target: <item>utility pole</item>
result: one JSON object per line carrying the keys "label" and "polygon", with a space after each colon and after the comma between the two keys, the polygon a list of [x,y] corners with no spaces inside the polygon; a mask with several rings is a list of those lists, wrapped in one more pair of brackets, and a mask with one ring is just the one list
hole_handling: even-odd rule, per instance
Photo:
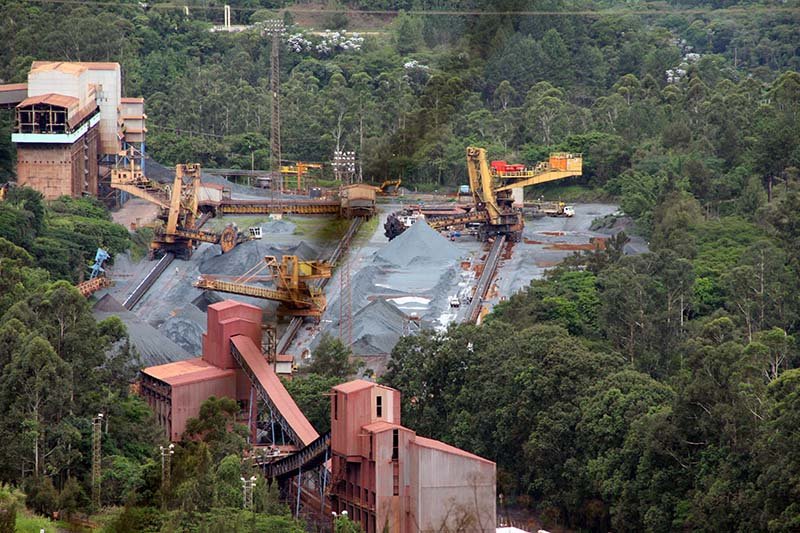
{"label": "utility pole", "polygon": [[166,510],[167,502],[167,495],[170,487],[171,469],[171,457],[174,453],[174,449],[175,445],[171,443],[167,448],[159,446],[162,462],[162,485],[161,489],[162,497],[162,508]]}
{"label": "utility pole", "polygon": [[262,22],[261,35],[271,37],[271,55],[270,60],[271,74],[270,79],[271,101],[271,142],[270,169],[273,173],[273,179],[277,177],[280,182],[280,190],[283,191],[282,180],[280,173],[281,157],[281,145],[280,96],[280,69],[279,54],[281,42],[281,37],[285,32],[285,25],[281,19],[270,19]]}
{"label": "utility pole", "polygon": [[251,476],[248,480],[242,477],[240,479],[242,483],[243,489],[243,509],[248,509],[252,510],[253,506],[253,498],[254,486],[257,479],[255,476]]}
{"label": "utility pole", "polygon": [[99,510],[101,501],[101,444],[102,434],[103,414],[99,413],[92,419],[92,502],[95,510]]}

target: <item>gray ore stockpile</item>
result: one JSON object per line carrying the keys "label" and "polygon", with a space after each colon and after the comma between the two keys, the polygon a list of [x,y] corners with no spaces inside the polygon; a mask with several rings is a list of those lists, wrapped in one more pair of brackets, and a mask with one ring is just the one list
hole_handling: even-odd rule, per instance
{"label": "gray ore stockpile", "polygon": [[[407,296],[417,296],[429,301],[428,309],[420,313],[433,321],[439,308],[447,307],[447,293],[455,278],[454,271],[462,254],[461,250],[421,220],[375,253],[372,262],[360,270],[353,278],[351,287],[354,312],[353,321],[353,352],[358,355],[377,355],[390,353],[401,336],[417,330],[417,321],[412,320],[392,302],[384,299]],[[331,308],[338,309],[338,302],[330,302]],[[337,329],[339,324],[331,324]]]}
{"label": "gray ore stockpile", "polygon": [[457,261],[461,255],[460,250],[423,221],[418,221],[375,254],[376,258],[387,263],[401,267],[407,267],[414,263],[424,262]]}

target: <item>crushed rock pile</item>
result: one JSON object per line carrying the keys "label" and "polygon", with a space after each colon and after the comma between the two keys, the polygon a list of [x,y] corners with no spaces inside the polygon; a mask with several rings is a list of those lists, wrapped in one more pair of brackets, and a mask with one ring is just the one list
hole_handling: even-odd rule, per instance
{"label": "crushed rock pile", "polygon": [[407,267],[414,263],[431,262],[449,262],[458,260],[462,254],[458,247],[453,244],[423,221],[418,221],[375,254],[375,258],[386,263],[399,267]]}
{"label": "crushed rock pile", "polygon": [[260,225],[264,233],[277,234],[293,234],[296,228],[295,224],[289,221],[283,220],[271,220]]}
{"label": "crushed rock pile", "polygon": [[152,366],[192,358],[193,354],[171,340],[163,333],[123,307],[120,302],[107,293],[92,307],[92,313],[96,320],[100,321],[113,316],[118,316],[126,326],[131,343],[136,349],[139,355],[140,362],[143,367]]}
{"label": "crushed rock pile", "polygon": [[357,355],[380,355],[390,353],[400,338],[407,331],[408,318],[402,311],[393,304],[383,299],[376,299],[353,316],[353,352]]}
{"label": "crushed rock pile", "polygon": [[171,340],[183,348],[189,353],[198,355],[202,353],[202,347],[201,343],[202,335],[205,331],[207,323],[207,318],[205,313],[192,303],[188,304],[175,310],[171,316],[165,320],[160,329]]}
{"label": "crushed rock pile", "polygon": [[253,240],[243,243],[226,254],[219,253],[218,247],[207,247],[201,253],[197,254],[198,269],[201,274],[212,274],[241,275],[248,271],[256,265],[262,262],[265,256],[275,256],[279,258],[285,255],[295,255],[303,259],[316,259],[319,252],[313,247],[303,241],[294,246],[284,247],[278,247],[262,241]]}

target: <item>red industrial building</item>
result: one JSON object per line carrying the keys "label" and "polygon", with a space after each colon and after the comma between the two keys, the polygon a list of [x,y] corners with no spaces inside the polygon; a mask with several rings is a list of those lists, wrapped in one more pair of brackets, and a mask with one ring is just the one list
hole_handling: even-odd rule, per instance
{"label": "red industrial building", "polygon": [[186,427],[187,419],[198,416],[201,403],[211,396],[226,396],[238,401],[254,435],[256,427],[255,405],[258,395],[266,396],[271,408],[280,413],[287,427],[281,429],[300,447],[309,444],[319,436],[291,398],[279,379],[274,367],[281,364],[284,358],[270,364],[261,351],[262,331],[261,325],[262,311],[258,307],[230,300],[226,300],[209,306],[207,313],[207,332],[203,334],[203,357],[145,368],[141,373],[140,392],[153,409],[168,439],[179,442]]}
{"label": "red industrial building", "polygon": [[356,380],[334,387],[331,402],[331,452],[332,462],[331,501],[334,512],[344,511],[368,533],[388,531],[394,533],[449,531],[495,532],[495,463],[436,440],[421,437],[400,424],[401,398],[399,391],[364,380]]}
{"label": "red industrial building", "polygon": [[[368,532],[404,533],[455,530],[469,532],[495,532],[495,463],[441,442],[422,437],[401,425],[401,395],[397,390],[363,380],[356,380],[334,387],[331,392],[331,419],[330,450],[319,446],[327,446],[328,436],[320,437],[283,386],[275,370],[278,361],[270,363],[261,350],[261,310],[254,306],[228,300],[209,306],[207,331],[203,336],[203,357],[147,368],[141,372],[140,393],[154,410],[167,438],[180,441],[188,419],[198,415],[202,402],[211,396],[234,398],[240,404],[242,421],[250,424],[252,443],[258,443],[257,431],[269,436],[268,443],[280,446],[282,464],[272,470],[289,494],[297,495],[297,486],[308,506],[339,512],[345,511]],[[259,398],[270,412],[271,431],[265,431],[256,411]],[[321,484],[302,477],[315,468],[323,468]]]}

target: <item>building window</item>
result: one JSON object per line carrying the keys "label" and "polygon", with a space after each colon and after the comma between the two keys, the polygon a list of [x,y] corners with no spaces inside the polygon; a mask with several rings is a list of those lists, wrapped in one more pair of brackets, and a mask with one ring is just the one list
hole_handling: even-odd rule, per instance
{"label": "building window", "polygon": [[377,395],[376,400],[376,416],[379,418],[383,417],[382,416],[382,397]]}
{"label": "building window", "polygon": [[393,496],[399,496],[399,460],[398,462],[399,454],[399,433],[398,429],[393,429],[392,439],[393,439],[392,459],[393,475]]}
{"label": "building window", "polygon": [[334,393],[334,419],[338,421],[338,393]]}

